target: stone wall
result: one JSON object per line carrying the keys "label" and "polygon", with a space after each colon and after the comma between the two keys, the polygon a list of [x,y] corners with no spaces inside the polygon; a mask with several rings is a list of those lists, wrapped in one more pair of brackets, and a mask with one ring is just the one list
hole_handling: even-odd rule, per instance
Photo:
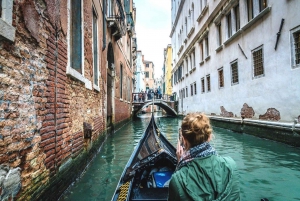
{"label": "stone wall", "polygon": [[[84,83],[67,74],[68,58],[68,18],[67,1],[53,0],[22,0],[13,2],[13,25],[16,29],[15,40],[11,41],[3,39],[0,43],[0,175],[5,176],[6,180],[1,180],[0,193],[1,199],[32,200],[56,200],[59,196],[81,173],[103,141],[106,130],[106,82],[107,48],[99,53],[99,90],[90,89],[86,87]],[[84,1],[84,77],[93,83],[92,18],[92,1]],[[116,122],[123,122],[131,117],[131,103],[118,100],[116,104]],[[83,122],[92,126],[92,134],[91,138],[84,138]],[[103,50],[102,38],[103,31],[100,25],[103,19],[99,12],[99,50]],[[114,58],[126,63],[123,55],[119,53]],[[2,185],[6,182],[12,185],[8,192]],[[130,72],[126,65],[125,76],[131,76]]]}

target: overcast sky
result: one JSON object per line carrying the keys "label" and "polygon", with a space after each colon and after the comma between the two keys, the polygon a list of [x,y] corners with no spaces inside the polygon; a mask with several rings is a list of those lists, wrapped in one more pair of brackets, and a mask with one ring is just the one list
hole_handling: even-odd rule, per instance
{"label": "overcast sky", "polygon": [[138,50],[141,50],[145,60],[154,62],[155,68],[155,78],[156,78],[162,75],[162,70],[164,59],[163,50],[168,46],[166,45],[171,44],[171,38],[169,37],[171,30],[171,0],[134,0],[135,5],[136,9],[136,30],[137,42]]}

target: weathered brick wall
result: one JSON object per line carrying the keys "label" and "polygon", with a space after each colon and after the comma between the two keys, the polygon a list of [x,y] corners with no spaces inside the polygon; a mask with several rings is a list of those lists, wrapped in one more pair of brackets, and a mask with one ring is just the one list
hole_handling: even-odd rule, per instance
{"label": "weathered brick wall", "polygon": [[[3,176],[7,177],[6,184],[10,182],[14,191],[7,195],[2,195],[5,189],[2,184],[0,193],[2,197],[16,196],[17,200],[28,200],[41,198],[48,200],[57,198],[83,168],[89,160],[77,158],[87,157],[85,153],[89,152],[91,141],[99,143],[101,133],[105,132],[106,62],[106,50],[99,55],[100,73],[100,91],[86,89],[84,84],[67,76],[66,71],[68,60],[67,35],[67,1],[51,0],[40,1],[30,0],[14,1],[13,14],[13,26],[17,28],[14,42],[4,40],[0,42],[0,166]],[[92,24],[91,20],[92,2],[84,0],[84,17],[85,69],[84,76],[91,81],[93,76],[92,39]],[[84,139],[83,132],[83,121],[92,125],[93,130],[92,139]],[[67,171],[69,167],[63,168],[72,160],[76,169],[74,176]],[[52,184],[57,188],[52,188],[52,192],[45,196]],[[128,118],[128,115],[121,115],[121,119]],[[14,175],[14,180],[10,180],[9,174]],[[99,28],[99,36],[102,36],[102,30]],[[70,174],[62,177],[63,173]]]}

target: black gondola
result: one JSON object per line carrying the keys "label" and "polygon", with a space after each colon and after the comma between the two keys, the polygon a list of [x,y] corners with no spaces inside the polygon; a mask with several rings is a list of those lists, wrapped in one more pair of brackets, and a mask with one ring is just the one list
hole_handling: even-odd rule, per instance
{"label": "black gondola", "polygon": [[162,201],[168,199],[168,186],[171,176],[175,169],[177,163],[176,150],[172,144],[162,135],[155,122],[153,114],[150,121],[150,122],[141,139],[135,148],[122,174],[112,199],[112,201],[143,201],[148,200]]}

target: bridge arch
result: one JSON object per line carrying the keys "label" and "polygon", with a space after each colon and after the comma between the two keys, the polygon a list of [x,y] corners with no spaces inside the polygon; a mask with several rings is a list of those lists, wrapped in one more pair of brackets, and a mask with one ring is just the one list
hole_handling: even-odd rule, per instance
{"label": "bridge arch", "polygon": [[144,104],[140,105],[133,106],[135,107],[134,114],[135,115],[144,108],[153,104],[154,105],[156,105],[160,107],[165,110],[167,114],[173,116],[177,116],[177,112],[170,106],[169,105],[166,101],[161,100],[157,99],[159,100],[149,101],[145,101]]}

